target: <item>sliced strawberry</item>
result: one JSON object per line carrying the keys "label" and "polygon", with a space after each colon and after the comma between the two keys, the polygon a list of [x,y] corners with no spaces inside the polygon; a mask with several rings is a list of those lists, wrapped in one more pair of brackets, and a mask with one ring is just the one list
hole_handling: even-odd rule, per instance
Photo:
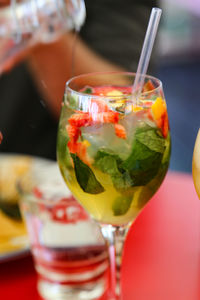
{"label": "sliced strawberry", "polygon": [[169,128],[168,116],[166,115],[165,119],[164,119],[162,131],[164,139],[165,137],[166,139],[168,134]]}
{"label": "sliced strawberry", "polygon": [[81,142],[77,143],[77,154],[82,161],[85,156],[87,151],[87,149],[86,145]]}
{"label": "sliced strawberry", "polygon": [[109,112],[106,112],[95,114],[91,117],[93,117],[93,122],[98,123],[117,123],[119,120],[119,113],[111,111],[107,111]]}
{"label": "sliced strawberry", "polygon": [[132,86],[128,86],[126,87],[119,87],[119,89],[123,94],[128,95],[132,94]]}
{"label": "sliced strawberry", "polygon": [[165,114],[164,112],[160,119],[156,120],[157,127],[161,129],[162,134],[164,138],[166,138],[168,134],[169,127],[168,116],[166,111]]}
{"label": "sliced strawberry", "polygon": [[114,91],[113,90],[114,88],[110,86],[103,86],[105,87],[99,86],[101,87],[94,87],[93,89],[94,93],[92,94],[100,96],[106,96],[108,92]]}
{"label": "sliced strawberry", "polygon": [[153,121],[155,119],[153,117],[151,108],[149,108],[147,114],[147,118],[148,116],[149,120]]}
{"label": "sliced strawberry", "polygon": [[79,136],[80,136],[81,132],[79,128],[75,126],[69,124],[69,125],[66,126],[66,130],[68,134],[69,139],[71,140],[74,139],[72,140],[77,141]]}
{"label": "sliced strawberry", "polygon": [[144,85],[142,91],[143,92],[147,92],[151,91],[155,89],[155,87],[151,80],[148,80]]}
{"label": "sliced strawberry", "polygon": [[89,114],[87,113],[76,113],[72,115],[71,116],[68,120],[69,124],[73,126],[80,127],[84,126],[89,122],[90,118]]}
{"label": "sliced strawberry", "polygon": [[88,155],[87,151],[87,147],[85,143],[84,142],[80,142],[78,143],[77,144],[76,153],[79,158],[86,164],[90,166],[92,162],[92,161]]}
{"label": "sliced strawberry", "polygon": [[103,87],[97,87],[93,88],[94,94],[94,95],[107,96],[107,93],[114,91],[112,90],[117,90],[123,92],[121,93],[128,95],[126,94],[131,94],[132,92],[132,86],[120,87],[122,86],[105,86]]}
{"label": "sliced strawberry", "polygon": [[149,107],[151,107],[153,103],[152,101],[144,101],[144,106]]}
{"label": "sliced strawberry", "polygon": [[166,111],[164,115],[163,113],[162,119],[162,123],[161,130],[164,138],[166,138],[168,134],[169,127],[168,116],[167,112]]}
{"label": "sliced strawberry", "polygon": [[115,124],[114,127],[115,125],[115,132],[116,136],[120,137],[118,138],[126,139],[127,135],[126,137],[126,131],[123,125],[119,124]]}
{"label": "sliced strawberry", "polygon": [[68,148],[70,152],[75,154],[77,151],[77,142],[73,141],[75,140],[70,140],[67,144]]}
{"label": "sliced strawberry", "polygon": [[90,112],[96,112],[100,113],[101,112],[105,112],[109,111],[109,107],[108,106],[104,100],[94,99],[91,100]]}
{"label": "sliced strawberry", "polygon": [[85,164],[90,165],[91,165],[92,161],[90,157],[88,155],[87,150],[87,146],[85,142],[84,141],[82,142],[75,142],[72,140],[70,141],[69,141],[67,145],[70,152],[71,153],[76,154]]}

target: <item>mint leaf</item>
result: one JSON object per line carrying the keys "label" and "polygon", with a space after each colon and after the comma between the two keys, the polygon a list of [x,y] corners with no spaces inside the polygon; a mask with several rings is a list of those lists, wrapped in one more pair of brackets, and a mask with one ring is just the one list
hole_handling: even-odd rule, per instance
{"label": "mint leaf", "polygon": [[128,189],[133,186],[133,182],[128,171],[124,171],[123,173],[119,173],[115,175],[114,175],[111,177],[113,182],[114,187],[119,191],[122,192],[126,192],[127,190]]}
{"label": "mint leaf", "polygon": [[[123,161],[120,157],[110,150],[106,149],[99,149],[95,158],[95,166],[100,169],[104,173],[109,174],[112,180],[114,187],[123,195],[115,199],[112,207],[114,215],[124,215],[128,210],[132,201],[133,187],[141,186],[141,188],[152,182],[151,186],[146,191],[141,190],[141,194],[138,199],[139,203],[138,205],[143,206],[149,199],[157,188],[160,183],[159,177],[161,176],[161,180],[163,179],[167,169],[167,165],[163,166],[163,157],[165,156],[169,144],[169,141],[167,141],[159,135],[158,130],[148,125],[136,128],[134,141],[133,141],[131,153],[127,159]],[[167,155],[167,160],[169,159],[169,155]]]}
{"label": "mint leaf", "polygon": [[118,216],[126,214],[126,213],[129,209],[132,202],[132,197],[126,197],[120,196],[122,197],[117,197],[114,202],[112,206],[112,211],[113,209],[114,216]]}
{"label": "mint leaf", "polygon": [[98,194],[104,192],[104,188],[96,178],[93,172],[86,164],[82,162],[78,156],[74,154],[71,154],[72,159],[73,159],[75,171],[76,178],[78,183],[84,192],[92,194]]}
{"label": "mint leaf", "polygon": [[100,169],[103,173],[110,175],[114,186],[117,190],[122,191],[132,186],[132,181],[129,174],[130,173],[123,169],[120,169],[120,165],[121,165],[123,161],[119,158],[119,156],[115,154],[108,150],[102,149],[97,152],[97,154],[95,160],[95,166]]}
{"label": "mint leaf", "polygon": [[72,165],[67,144],[69,140],[69,138],[65,129],[62,128],[61,123],[58,130],[59,133],[57,139],[57,158],[59,162],[59,164],[66,168],[66,167],[71,169]]}
{"label": "mint leaf", "polygon": [[165,150],[165,139],[161,137],[158,133],[156,128],[153,128],[148,125],[144,125],[146,126],[136,128],[135,136],[132,147],[132,151],[129,157],[122,163],[120,167],[128,171],[133,182],[132,186],[141,186],[145,185],[154,178],[157,174],[161,165],[163,154]]}
{"label": "mint leaf", "polygon": [[118,162],[122,162],[122,161],[119,157],[108,150],[107,150],[102,149],[98,151],[96,156],[95,159],[95,166],[96,166],[103,172],[110,175],[115,175],[120,174],[119,170],[118,169]]}
{"label": "mint leaf", "polygon": [[136,133],[135,138],[141,143],[146,146],[151,150],[155,151],[156,152],[163,153],[165,149],[165,140],[157,134],[156,130],[155,129],[151,129],[144,132],[140,132]]}
{"label": "mint leaf", "polygon": [[122,163],[121,167],[125,168],[124,169],[128,170],[133,183],[132,186],[138,186],[145,185],[156,176],[160,167],[162,158],[162,154],[160,152],[156,152],[149,149],[148,147],[141,143],[136,139],[134,141],[131,155]]}
{"label": "mint leaf", "polygon": [[150,181],[150,182],[148,185],[149,188],[155,193],[161,184],[164,179],[168,169],[169,165],[171,150],[170,135],[169,133],[167,137],[165,140],[165,147],[166,145],[165,151],[162,158],[162,162],[160,167],[158,173],[154,179]]}
{"label": "mint leaf", "polygon": [[87,86],[86,88],[85,86],[85,89],[81,91],[82,93],[91,94],[93,93],[93,89],[91,87]]}
{"label": "mint leaf", "polygon": [[168,135],[166,139],[165,140],[165,151],[163,155],[162,162],[162,163],[166,163],[170,164],[169,163],[171,152],[171,141],[170,132],[168,132]]}

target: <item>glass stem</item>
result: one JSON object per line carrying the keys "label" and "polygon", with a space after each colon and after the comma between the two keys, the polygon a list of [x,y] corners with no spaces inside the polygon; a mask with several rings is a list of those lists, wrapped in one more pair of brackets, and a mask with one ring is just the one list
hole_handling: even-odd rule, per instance
{"label": "glass stem", "polygon": [[101,224],[101,230],[104,237],[106,241],[108,246],[110,266],[110,270],[109,274],[110,278],[110,284],[108,294],[108,299],[111,300],[120,300],[122,299],[121,292],[121,287],[120,283],[121,279],[121,268],[122,256],[124,241],[129,227],[128,225],[124,226],[116,226]]}

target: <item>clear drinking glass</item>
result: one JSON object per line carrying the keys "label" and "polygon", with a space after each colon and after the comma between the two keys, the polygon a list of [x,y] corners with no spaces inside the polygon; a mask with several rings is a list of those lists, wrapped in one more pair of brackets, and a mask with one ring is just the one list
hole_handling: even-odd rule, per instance
{"label": "clear drinking glass", "polygon": [[111,282],[109,299],[121,299],[120,282],[120,267],[124,240],[129,227],[162,183],[168,168],[170,156],[170,136],[167,109],[161,81],[151,76],[145,76],[143,89],[136,105],[131,94],[135,73],[112,73],[98,73],[81,75],[73,78],[67,82],[59,124],[57,147],[57,156],[60,169],[64,179],[68,187],[90,215],[100,224],[102,232],[109,245]]}
{"label": "clear drinking glass", "polygon": [[[92,220],[83,208],[75,199],[67,188],[60,173],[57,163],[46,160],[34,159],[28,177],[22,177],[18,183],[18,187],[21,197],[21,209],[28,229],[30,244],[36,270],[38,274],[38,291],[43,298],[49,300],[60,299],[75,300],[93,300],[97,299],[104,294],[108,286],[108,255],[106,243],[97,224]],[[28,186],[27,190],[27,182],[29,182]]]}

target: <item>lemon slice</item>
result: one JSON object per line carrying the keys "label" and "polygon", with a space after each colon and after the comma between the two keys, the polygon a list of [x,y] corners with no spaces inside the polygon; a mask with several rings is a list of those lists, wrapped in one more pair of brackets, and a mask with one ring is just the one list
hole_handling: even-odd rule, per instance
{"label": "lemon slice", "polygon": [[200,200],[200,128],[199,130],[196,139],[196,140],[193,153],[192,170],[193,180],[196,191],[199,198]]}

